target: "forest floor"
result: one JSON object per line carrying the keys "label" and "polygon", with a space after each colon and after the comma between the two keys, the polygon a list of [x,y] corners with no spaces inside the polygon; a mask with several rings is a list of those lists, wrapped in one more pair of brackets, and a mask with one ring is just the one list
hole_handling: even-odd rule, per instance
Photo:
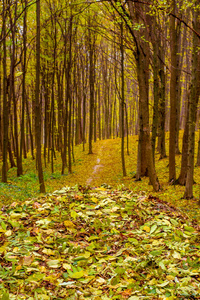
{"label": "forest floor", "polygon": [[[125,154],[127,177],[122,177],[121,154],[121,140],[118,138],[98,141],[92,145],[94,154],[88,156],[88,150],[86,144],[86,150],[82,152],[82,145],[74,146],[74,152],[75,160],[72,167],[73,173],[68,175],[66,167],[66,175],[61,176],[61,163],[60,154],[56,153],[57,157],[54,161],[54,173],[52,174],[50,168],[50,163],[44,170],[44,174],[46,189],[47,193],[51,192],[64,186],[87,185],[97,187],[103,184],[111,186],[113,188],[127,188],[136,193],[143,193],[150,194],[170,203],[180,209],[194,220],[200,223],[200,167],[195,167],[194,176],[195,183],[193,188],[195,199],[191,200],[187,200],[182,198],[184,194],[184,186],[173,185],[169,185],[168,180],[168,157],[159,161],[159,155],[157,152],[155,157],[157,174],[162,187],[162,191],[158,193],[153,192],[152,186],[149,183],[148,178],[144,177],[141,181],[135,182],[134,179],[137,163],[137,136],[129,137],[129,151],[130,155]],[[35,169],[35,161],[29,157],[23,161],[24,171],[24,175],[16,178],[16,168],[9,169],[8,176],[9,184],[0,183],[0,198],[4,201],[1,201],[0,206],[11,203],[16,200],[23,200],[33,196],[39,195],[39,189],[37,173]],[[181,155],[176,155],[176,171],[178,177],[181,163]],[[167,140],[168,143],[168,135]]]}
{"label": "forest floor", "polygon": [[[82,152],[82,145],[74,147],[75,160],[73,164],[73,174],[60,176],[61,162],[58,153],[54,163],[55,171],[52,175],[50,168],[44,168],[45,182],[47,191],[47,195],[39,195],[37,174],[35,170],[35,162],[30,157],[24,161],[24,176],[16,177],[16,168],[9,170],[9,184],[0,184],[1,209],[0,214],[0,300],[45,300],[60,299],[77,300],[88,299],[95,300],[124,299],[133,300],[148,299],[153,300],[200,299],[200,263],[199,218],[200,214],[198,201],[200,171],[195,166],[195,179],[194,192],[197,199],[187,201],[181,198],[184,192],[184,187],[168,185],[168,158],[161,160],[156,154],[156,167],[163,190],[159,193],[154,193],[146,177],[139,182],[134,181],[137,154],[136,143],[136,136],[129,139],[130,155],[126,155],[127,176],[123,178],[120,160],[120,139],[97,141],[93,146],[93,154],[88,156],[87,151]],[[177,174],[180,169],[180,156],[177,156]]]}
{"label": "forest floor", "polygon": [[176,208],[166,202],[150,196],[138,195],[128,190],[79,186],[65,187],[50,194],[20,202],[14,202],[9,206],[2,208],[0,215],[0,300],[50,300],[54,299],[81,300],[87,299],[96,300],[122,299],[133,300],[171,300],[200,299],[200,253],[199,226],[194,224]]}

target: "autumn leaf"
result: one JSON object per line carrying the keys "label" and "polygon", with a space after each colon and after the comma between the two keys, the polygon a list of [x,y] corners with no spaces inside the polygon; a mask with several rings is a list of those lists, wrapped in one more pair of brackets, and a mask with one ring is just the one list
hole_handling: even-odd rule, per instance
{"label": "autumn leaf", "polygon": [[[200,280],[198,231],[177,211],[176,219],[171,218],[171,210],[158,213],[156,200],[146,200],[145,196],[136,196],[129,192],[121,190],[101,189],[97,188],[82,194],[82,198],[74,199],[74,193],[77,193],[77,187],[58,190],[47,197],[38,198],[34,209],[35,198],[26,203],[24,214],[27,216],[21,218],[17,215],[18,206],[9,206],[9,213],[0,213],[1,233],[1,242],[0,250],[2,261],[0,271],[0,284],[5,290],[9,285],[9,290],[14,300],[17,300],[16,288],[22,290],[21,283],[23,279],[23,292],[27,299],[36,295],[33,291],[37,291],[38,300],[41,294],[56,298],[68,297],[68,290],[74,296],[76,290],[80,290],[84,297],[105,299],[114,296],[119,298],[134,299],[139,299],[144,296],[150,299],[161,296],[158,291],[162,290],[165,297],[172,297],[169,291],[173,291],[174,297],[180,298],[187,288],[198,298]],[[21,222],[17,227],[12,227],[10,215],[14,215],[13,222]],[[3,297],[3,289],[0,289],[0,297]],[[94,204],[93,198],[97,199],[98,205]],[[73,219],[71,212],[75,212]]]}

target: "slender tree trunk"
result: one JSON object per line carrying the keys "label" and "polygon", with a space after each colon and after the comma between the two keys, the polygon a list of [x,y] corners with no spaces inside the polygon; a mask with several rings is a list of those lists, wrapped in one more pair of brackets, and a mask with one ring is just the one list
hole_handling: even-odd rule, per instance
{"label": "slender tree trunk", "polygon": [[99,136],[99,140],[101,140],[101,97],[100,90],[101,92],[100,88],[100,84],[99,83],[98,90],[98,126]]}
{"label": "slender tree trunk", "polygon": [[159,134],[160,155],[160,159],[162,159],[166,157],[165,137],[165,114],[166,116],[165,108],[165,76],[164,66],[161,66],[160,72],[159,72],[161,84],[160,91],[160,95],[161,101],[160,99],[159,114],[159,126],[158,130]]}
{"label": "slender tree trunk", "polygon": [[64,65],[65,83],[65,97],[64,116],[64,122],[63,131],[64,129],[63,135],[64,139],[63,143],[62,160],[62,170],[61,172],[63,176],[64,172],[64,171],[67,164],[67,158],[66,160],[67,150],[67,137],[68,113],[68,100],[69,80],[69,76],[70,72],[69,68],[69,64],[67,60],[67,22],[65,18],[65,25],[64,38],[65,42],[64,49]]}
{"label": "slender tree trunk", "polygon": [[[176,179],[176,173],[175,156],[175,152],[176,130],[176,109],[177,105],[176,100],[176,89],[177,67],[177,61],[176,57],[177,53],[177,42],[176,35],[175,20],[174,16],[170,16],[170,25],[171,41],[170,39],[171,47],[171,68],[170,89],[170,129],[169,150],[169,182],[171,183],[175,181]],[[173,0],[172,3],[172,12],[175,13],[175,0]]]}
{"label": "slender tree trunk", "polygon": [[69,52],[68,71],[68,85],[67,96],[69,105],[68,124],[68,171],[70,175],[72,173],[72,169],[71,152],[71,144],[72,140],[71,123],[72,108],[72,104],[71,85],[71,77],[70,73],[72,61],[72,20],[73,22],[72,11],[71,14],[70,20],[69,35]]}
{"label": "slender tree trunk", "polygon": [[18,5],[16,1],[14,8],[14,18],[13,18],[11,10],[9,9],[10,22],[12,30],[11,29],[12,37],[12,46],[11,48],[12,50],[10,70],[10,95],[13,102],[14,116],[14,132],[15,146],[16,152],[17,170],[17,176],[23,175],[22,174],[22,159],[20,159],[19,151],[19,147],[18,128],[18,124],[17,105],[17,99],[15,89],[15,74],[16,54],[16,27],[17,11]]}
{"label": "slender tree trunk", "polygon": [[97,131],[97,123],[96,125],[97,119],[97,90],[95,91],[94,104],[94,142],[98,141],[97,140],[97,133],[96,135]]}
{"label": "slender tree trunk", "polygon": [[[200,44],[200,40],[194,32],[193,35],[193,42],[192,65],[192,74],[191,91],[189,99],[189,120],[188,143],[188,150],[187,173],[185,191],[184,198],[189,199],[193,198],[193,186],[194,178],[193,180],[194,170],[194,165],[195,133],[195,129],[197,110],[197,106],[200,93],[200,54],[199,50]],[[193,26],[196,31],[200,33],[200,24],[199,15],[200,11],[199,7],[200,3],[200,0],[197,0],[196,3],[199,6],[195,8],[193,19]]]}
{"label": "slender tree trunk", "polygon": [[[54,87],[55,81],[56,63],[56,59],[57,41],[57,34],[56,23],[56,19],[55,21],[54,39],[54,50],[53,54],[54,62],[53,66],[52,83],[51,100],[51,172],[54,173],[54,159],[55,145],[54,147],[55,141],[55,120],[55,102]],[[53,21],[52,22],[53,24]]]}
{"label": "slender tree trunk", "polygon": [[[90,66],[89,73],[90,97],[90,108],[89,113],[90,117],[89,122],[89,153],[87,154],[93,154],[92,147],[93,132],[94,112],[94,37],[92,37],[91,31],[90,27],[89,30],[88,34],[89,50],[89,58]],[[91,26],[91,21],[89,18],[89,27]]]}
{"label": "slender tree trunk", "polygon": [[[0,101],[0,157],[2,157],[3,148],[2,137],[2,127],[3,129],[2,122],[2,104]],[[2,55],[3,53],[2,48],[1,46],[3,45],[0,45],[0,70],[2,69]],[[0,71],[0,99],[1,99],[2,93],[2,74]]]}
{"label": "slender tree trunk", "polygon": [[120,49],[121,51],[121,101],[120,105],[121,111],[121,148],[121,158],[122,164],[123,176],[126,176],[125,157],[124,150],[124,115],[125,99],[124,88],[125,90],[124,72],[124,47],[123,42],[124,44],[123,37],[124,39],[123,32],[123,23],[122,21],[120,25],[121,33]]}
{"label": "slender tree trunk", "polygon": [[38,175],[39,179],[40,191],[41,193],[45,193],[45,187],[44,183],[43,172],[41,154],[41,115],[40,94],[40,0],[38,0],[36,4],[36,22],[37,26],[36,35],[36,76],[35,97],[35,125],[36,145],[36,161],[38,169]]}
{"label": "slender tree trunk", "polygon": [[11,144],[9,140],[8,141],[8,150],[9,156],[10,166],[11,168],[16,167],[15,161],[14,160],[13,153],[11,148]]}
{"label": "slender tree trunk", "polygon": [[197,159],[196,166],[200,166],[200,121],[199,123],[199,135],[198,144],[198,148]]}
{"label": "slender tree trunk", "polygon": [[126,119],[126,126],[127,140],[126,138],[127,142],[126,145],[127,143],[127,155],[130,155],[129,150],[129,131],[128,116],[128,112],[127,105],[125,105],[125,109]]}
{"label": "slender tree trunk", "polygon": [[61,151],[62,154],[63,148],[62,134],[63,118],[63,112],[62,114],[63,106],[63,77],[60,70],[57,67],[57,80],[58,98],[58,151]]}
{"label": "slender tree trunk", "polygon": [[[185,126],[184,131],[182,143],[182,154],[181,165],[181,169],[179,177],[177,181],[177,183],[181,185],[185,185],[186,184],[187,170],[188,152],[188,140],[189,122],[189,109],[187,106],[186,117]],[[187,105],[188,107],[189,100],[188,98],[188,102]]]}
{"label": "slender tree trunk", "polygon": [[[19,157],[21,168],[21,173],[23,173],[22,158],[24,146],[25,140],[25,110],[26,92],[26,57],[27,47],[26,43],[27,39],[27,9],[26,11],[27,4],[27,0],[24,0],[25,7],[23,23],[23,53],[22,70],[23,74],[22,85],[22,107],[21,126],[21,130],[20,149],[20,153]],[[25,154],[25,150],[24,149],[24,154]]]}
{"label": "slender tree trunk", "polygon": [[[148,74],[145,74],[147,67],[146,62],[147,64],[146,58],[142,52],[140,52],[137,63],[138,71],[139,90],[140,94],[140,135],[139,139],[141,139],[140,143],[138,146],[138,159],[141,159],[138,162],[137,173],[139,170],[142,177],[144,170],[148,175],[151,183],[155,191],[160,191],[160,185],[157,177],[153,160],[153,156],[150,136],[149,117],[148,94],[148,89],[147,82],[145,82],[145,78]],[[136,175],[136,179],[140,179],[137,176],[139,175]],[[140,171],[139,169],[140,165],[141,167]]]}
{"label": "slender tree trunk", "polygon": [[154,54],[154,62],[153,70],[154,74],[154,99],[153,116],[152,133],[152,139],[151,137],[152,142],[152,146],[153,156],[154,162],[155,160],[155,150],[157,133],[158,125],[158,113],[159,95],[159,84],[158,71],[157,60],[156,62],[157,56],[157,52],[155,53]]}
{"label": "slender tree trunk", "polygon": [[3,0],[3,27],[2,29],[4,38],[3,41],[3,157],[2,176],[2,182],[7,182],[7,159],[8,141],[8,128],[9,124],[8,107],[7,95],[8,85],[7,75],[6,68],[6,5],[5,0]]}
{"label": "slender tree trunk", "polygon": [[34,152],[34,143],[32,129],[31,122],[31,118],[29,108],[28,98],[27,95],[25,99],[26,103],[26,110],[28,123],[29,133],[30,138],[31,150],[32,157],[33,161],[35,159]]}

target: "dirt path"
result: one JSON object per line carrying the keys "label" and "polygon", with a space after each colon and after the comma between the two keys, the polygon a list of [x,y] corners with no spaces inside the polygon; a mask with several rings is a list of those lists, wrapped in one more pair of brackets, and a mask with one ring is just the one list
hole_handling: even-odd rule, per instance
{"label": "dirt path", "polygon": [[98,178],[98,174],[99,174],[101,170],[104,166],[105,165],[101,164],[101,160],[102,152],[104,147],[102,146],[99,151],[96,162],[95,166],[93,168],[93,172],[90,177],[86,180],[86,185],[91,185],[91,184],[93,180]]}

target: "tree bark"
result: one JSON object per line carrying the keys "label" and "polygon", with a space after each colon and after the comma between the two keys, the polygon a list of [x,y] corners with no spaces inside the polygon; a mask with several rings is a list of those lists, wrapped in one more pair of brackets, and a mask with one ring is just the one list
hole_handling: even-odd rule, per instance
{"label": "tree bark", "polygon": [[21,132],[20,147],[20,151],[19,158],[21,169],[21,174],[23,174],[22,158],[23,152],[23,150],[25,155],[25,149],[24,145],[25,141],[25,110],[26,92],[26,59],[27,47],[26,43],[27,39],[27,9],[26,11],[27,4],[27,0],[24,0],[25,9],[24,13],[23,24],[23,53],[22,70],[23,74],[22,85],[22,107],[21,126]]}
{"label": "tree bark", "polygon": [[42,161],[41,156],[41,115],[40,94],[40,0],[38,0],[36,4],[36,22],[37,26],[36,35],[36,76],[35,97],[35,125],[36,145],[36,160],[38,171],[40,190],[41,193],[45,193],[45,187],[43,175]]}
{"label": "tree bark", "polygon": [[120,105],[121,113],[121,150],[121,156],[122,166],[123,176],[126,176],[125,157],[124,150],[124,115],[125,99],[124,88],[125,90],[124,72],[124,47],[123,42],[124,44],[123,38],[124,40],[123,31],[123,22],[121,22],[120,27],[121,39],[120,43],[121,57],[121,101]]}
{"label": "tree bark", "polygon": [[8,169],[7,162],[8,140],[8,129],[9,123],[8,108],[7,93],[8,83],[6,67],[6,55],[7,57],[6,48],[6,5],[5,0],[3,0],[3,25],[2,29],[4,38],[3,41],[3,157],[2,176],[2,182],[6,183],[7,181],[7,167]]}
{"label": "tree bark", "polygon": [[181,165],[181,169],[179,177],[177,181],[177,183],[181,185],[185,185],[186,184],[187,170],[188,152],[188,142],[189,124],[189,110],[188,108],[189,98],[187,102],[186,118],[184,131],[182,143],[182,152]]}
{"label": "tree bark", "polygon": [[[177,105],[176,100],[176,89],[177,67],[177,42],[176,35],[175,18],[172,16],[170,16],[170,32],[171,36],[170,40],[171,52],[171,68],[170,89],[170,128],[169,149],[169,182],[172,183],[176,180],[176,173],[175,156],[175,152],[176,130],[176,115],[177,117],[176,110]],[[172,3],[172,12],[175,13],[175,0],[173,0]]]}
{"label": "tree bark", "polygon": [[[193,186],[194,178],[193,180],[194,172],[194,161],[195,139],[195,129],[197,110],[198,101],[200,93],[200,54],[199,50],[200,44],[200,40],[194,32],[193,35],[193,42],[192,65],[192,72],[191,87],[191,91],[189,101],[189,117],[188,121],[189,125],[188,138],[188,152],[187,171],[186,184],[185,189],[184,198],[189,199],[193,198]],[[200,33],[200,24],[199,15],[200,11],[199,7],[200,3],[200,0],[197,0],[196,3],[198,5],[195,9],[193,13],[193,26],[196,31]]]}
{"label": "tree bark", "polygon": [[[95,68],[94,63],[94,37],[92,37],[91,31],[90,27],[89,30],[88,34],[89,52],[89,62],[90,66],[89,73],[89,78],[90,94],[90,98],[89,121],[89,153],[87,154],[93,154],[92,148],[93,130],[94,109],[94,66]],[[89,27],[91,26],[91,21],[89,17]]]}

